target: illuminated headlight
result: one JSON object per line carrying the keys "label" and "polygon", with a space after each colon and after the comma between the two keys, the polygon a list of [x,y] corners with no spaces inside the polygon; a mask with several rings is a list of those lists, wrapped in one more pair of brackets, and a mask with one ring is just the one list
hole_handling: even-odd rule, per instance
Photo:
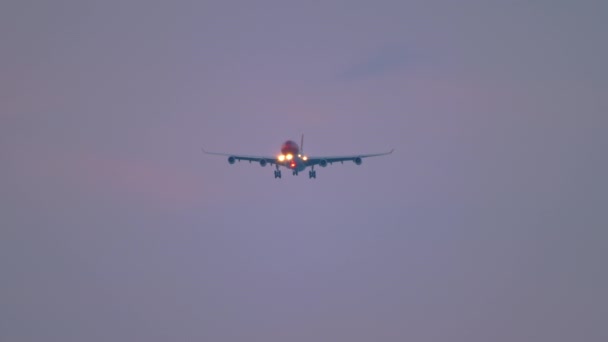
{"label": "illuminated headlight", "polygon": [[292,160],[293,159],[293,155],[289,154],[287,154],[286,157],[287,160]]}
{"label": "illuminated headlight", "polygon": [[309,160],[308,159],[308,157],[307,156],[303,156],[302,160],[303,159],[305,161]]}
{"label": "illuminated headlight", "polygon": [[285,155],[279,155],[278,158],[279,161],[283,162],[285,159]]}

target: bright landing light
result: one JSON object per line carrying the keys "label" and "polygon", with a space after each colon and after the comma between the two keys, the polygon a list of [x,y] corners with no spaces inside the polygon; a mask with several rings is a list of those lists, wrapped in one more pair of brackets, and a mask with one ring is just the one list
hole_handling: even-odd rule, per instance
{"label": "bright landing light", "polygon": [[278,156],[278,160],[282,162],[285,160],[285,155],[282,155],[282,154]]}
{"label": "bright landing light", "polygon": [[305,162],[308,158],[307,156],[303,156],[302,158]]}
{"label": "bright landing light", "polygon": [[287,154],[286,157],[287,160],[292,160],[293,159],[293,155],[289,154]]}

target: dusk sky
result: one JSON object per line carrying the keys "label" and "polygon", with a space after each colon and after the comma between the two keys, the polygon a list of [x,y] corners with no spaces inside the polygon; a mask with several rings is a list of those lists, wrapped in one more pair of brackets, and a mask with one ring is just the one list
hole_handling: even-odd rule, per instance
{"label": "dusk sky", "polygon": [[[0,5],[0,342],[75,341],[111,341],[306,342],[313,341],[608,342],[608,1],[574,0],[498,1],[282,1],[4,0]],[[298,140],[305,133],[305,152],[311,156],[395,151],[393,155],[317,168],[317,180],[283,171],[283,179],[274,179],[272,168],[244,162],[229,165],[226,158],[202,154],[201,147],[220,152],[275,156],[286,139]]]}

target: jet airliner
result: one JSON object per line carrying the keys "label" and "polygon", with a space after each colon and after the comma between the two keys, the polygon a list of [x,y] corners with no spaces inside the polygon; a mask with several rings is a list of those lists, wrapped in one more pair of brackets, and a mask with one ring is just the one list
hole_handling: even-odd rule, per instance
{"label": "jet airliner", "polygon": [[336,162],[352,161],[357,165],[361,165],[364,158],[380,156],[391,154],[395,149],[382,153],[353,155],[341,156],[310,157],[303,153],[303,142],[304,136],[302,135],[300,146],[292,140],[288,140],[283,143],[279,155],[274,157],[264,156],[256,156],[240,155],[224,153],[210,152],[203,149],[203,152],[213,155],[227,156],[229,164],[233,164],[237,161],[242,161],[257,162],[263,167],[269,164],[275,165],[274,178],[282,178],[280,167],[284,167],[292,171],[292,174],[297,176],[299,172],[303,171],[310,166],[309,174],[309,178],[316,178],[316,173],[315,166],[325,167]]}

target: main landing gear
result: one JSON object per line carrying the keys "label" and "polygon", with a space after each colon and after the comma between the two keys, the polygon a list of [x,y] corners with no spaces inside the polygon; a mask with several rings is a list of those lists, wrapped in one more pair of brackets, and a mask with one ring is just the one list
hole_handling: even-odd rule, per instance
{"label": "main landing gear", "polygon": [[316,171],[313,169],[312,168],[309,172],[309,179],[313,179],[312,178],[316,179]]}
{"label": "main landing gear", "polygon": [[[277,168],[278,169],[274,171],[274,178],[282,178],[282,176],[281,171]],[[316,171],[313,169],[312,168],[309,172],[309,178],[312,179],[312,178],[316,179]],[[291,173],[295,176],[297,176],[299,171],[295,170]]]}
{"label": "main landing gear", "polygon": [[274,176],[275,180],[277,178],[281,178],[281,170],[280,172],[279,167],[277,164],[276,169],[274,172]]}

